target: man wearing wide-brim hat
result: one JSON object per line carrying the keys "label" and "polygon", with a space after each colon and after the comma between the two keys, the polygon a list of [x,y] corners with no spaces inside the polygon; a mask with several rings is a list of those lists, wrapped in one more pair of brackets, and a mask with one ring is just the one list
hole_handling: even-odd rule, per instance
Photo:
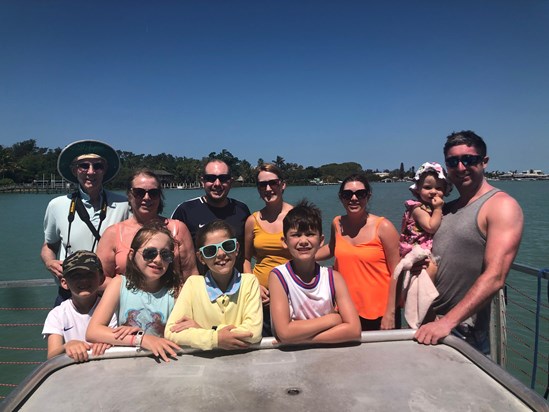
{"label": "man wearing wide-brim hat", "polygon": [[[65,257],[78,250],[85,250],[94,251],[100,236],[108,226],[129,218],[129,206],[126,197],[121,195],[104,190],[103,185],[115,177],[120,167],[120,160],[115,150],[107,144],[96,140],[82,140],[71,143],[63,149],[58,158],[58,171],[63,178],[78,185],[78,190],[71,194],[55,198],[49,202],[45,215],[44,224],[45,239],[41,252],[41,257],[48,270],[59,280],[62,276],[62,262]],[[70,297],[60,293],[65,298]]]}

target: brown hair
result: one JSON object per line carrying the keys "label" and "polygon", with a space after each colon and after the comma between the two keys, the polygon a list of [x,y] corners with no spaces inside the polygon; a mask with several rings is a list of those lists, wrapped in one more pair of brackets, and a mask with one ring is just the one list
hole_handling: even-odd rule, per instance
{"label": "brown hair", "polygon": [[[155,235],[161,233],[169,237],[169,243],[168,248],[173,252],[175,247],[175,242],[170,232],[163,226],[157,223],[153,223],[145,226],[138,230],[132,241],[131,246],[133,253],[128,254],[126,265],[126,287],[131,290],[141,290],[145,282],[145,277],[135,263],[136,254],[139,249]],[[170,289],[170,294],[174,296],[178,294],[183,282],[180,273],[174,268],[174,262],[171,262],[163,276],[160,279],[161,286]]]}

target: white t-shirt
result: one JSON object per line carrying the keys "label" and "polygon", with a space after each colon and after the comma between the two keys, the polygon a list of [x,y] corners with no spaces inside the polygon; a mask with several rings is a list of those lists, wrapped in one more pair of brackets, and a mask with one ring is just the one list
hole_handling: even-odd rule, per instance
{"label": "white t-shirt", "polygon": [[[76,340],[85,341],[87,327],[97,305],[100,300],[99,296],[88,314],[82,314],[77,311],[74,306],[71,299],[65,300],[58,306],[53,308],[49,313],[46,319],[42,333],[45,340],[51,334],[62,335],[65,343],[71,340]],[[114,314],[108,326],[112,328],[117,327],[117,321],[116,314]]]}

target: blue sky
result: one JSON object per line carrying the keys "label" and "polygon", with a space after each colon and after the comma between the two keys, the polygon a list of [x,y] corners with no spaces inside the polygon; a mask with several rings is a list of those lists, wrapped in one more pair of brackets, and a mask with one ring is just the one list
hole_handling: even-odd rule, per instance
{"label": "blue sky", "polygon": [[398,168],[402,161],[406,168],[429,160],[442,161],[442,145],[450,132],[471,128],[487,140],[491,170],[549,169],[549,2],[545,0],[383,1],[282,1],[105,1],[5,0],[0,3],[0,144],[6,145],[33,137],[41,147],[62,147],[75,139],[94,138],[108,142],[118,149],[147,154],[167,153],[196,158],[225,149],[254,165],[259,157],[269,161],[281,155],[288,162],[316,166],[333,162],[357,161],[365,168]]}

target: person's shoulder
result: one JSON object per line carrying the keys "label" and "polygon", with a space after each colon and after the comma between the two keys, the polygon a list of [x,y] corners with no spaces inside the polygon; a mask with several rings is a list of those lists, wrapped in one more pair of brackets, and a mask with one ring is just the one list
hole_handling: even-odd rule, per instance
{"label": "person's shoulder", "polygon": [[485,205],[487,213],[499,214],[514,213],[522,213],[522,209],[517,200],[513,197],[504,191],[499,190],[491,196],[486,202]]}
{"label": "person's shoulder", "polygon": [[257,278],[254,274],[248,273],[241,273],[241,281],[244,283],[250,283],[258,282]]}
{"label": "person's shoulder", "polygon": [[236,207],[244,211],[249,215],[251,214],[249,209],[247,205],[244,203],[238,200],[233,198],[228,198],[229,202],[233,204]]}
{"label": "person's shoulder", "polygon": [[191,209],[201,208],[205,206],[206,204],[202,196],[197,197],[184,201],[177,206],[176,211],[193,210]]}
{"label": "person's shoulder", "polygon": [[74,194],[72,193],[68,193],[68,194],[60,196],[58,196],[50,200],[48,204],[48,208],[69,204]]}
{"label": "person's shoulder", "polygon": [[200,284],[204,284],[205,286],[205,278],[203,275],[199,274],[196,274],[189,276],[185,282],[184,286],[188,284],[189,285]]}
{"label": "person's shoulder", "polygon": [[408,210],[412,210],[423,205],[424,204],[415,199],[409,199],[404,202],[405,208]]}

